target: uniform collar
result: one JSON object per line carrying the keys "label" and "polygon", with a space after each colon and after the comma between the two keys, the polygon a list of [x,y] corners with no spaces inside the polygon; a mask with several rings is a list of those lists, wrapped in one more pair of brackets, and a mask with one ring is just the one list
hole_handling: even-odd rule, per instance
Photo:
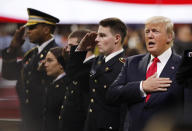
{"label": "uniform collar", "polygon": [[38,50],[38,55],[50,42],[54,40],[54,37],[52,37],[52,38],[45,42],[39,46],[37,46]]}
{"label": "uniform collar", "polygon": [[105,62],[107,62],[111,59],[119,54],[124,51],[124,49],[120,49],[122,50],[119,50],[105,57],[104,55],[105,59]]}
{"label": "uniform collar", "polygon": [[92,55],[90,56],[83,61],[83,63],[85,63],[91,59],[95,58],[95,55]]}
{"label": "uniform collar", "polygon": [[57,80],[58,80],[65,76],[66,74],[64,71],[63,73],[56,77],[53,81],[54,84]]}

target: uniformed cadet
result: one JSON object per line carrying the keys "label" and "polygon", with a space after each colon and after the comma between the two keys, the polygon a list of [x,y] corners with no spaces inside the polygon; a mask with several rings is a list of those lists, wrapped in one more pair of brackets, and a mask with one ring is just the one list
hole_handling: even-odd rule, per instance
{"label": "uniformed cadet", "polygon": [[97,34],[95,33],[90,33],[86,35],[77,48],[80,51],[87,50],[96,43],[98,47],[100,54],[94,61],[90,71],[89,85],[90,87],[90,96],[89,103],[88,114],[85,125],[85,131],[119,131],[120,127],[120,119],[121,105],[115,104],[117,105],[112,105],[108,104],[105,98],[106,93],[109,87],[118,75],[124,62],[124,51],[122,47],[122,44],[126,35],[126,26],[120,19],[116,18],[108,18],[100,21],[98,30]]}
{"label": "uniformed cadet", "polygon": [[50,84],[46,89],[44,100],[43,120],[43,131],[57,131],[58,124],[59,120],[58,117],[60,112],[60,108],[62,104],[64,95],[66,90],[67,81],[68,81],[66,74],[66,66],[68,54],[63,55],[63,49],[59,47],[54,47],[56,48],[51,48],[46,57],[44,66],[47,74],[48,76],[52,76],[53,77],[53,81]]}
{"label": "uniformed cadet", "polygon": [[[55,25],[59,22],[59,19],[55,17],[40,11],[33,9],[29,8],[27,9],[29,18],[26,24],[18,29],[15,33],[10,45],[7,49],[4,50],[2,54],[3,60],[2,74],[4,78],[11,80],[17,80],[16,89],[19,97],[21,108],[22,126],[24,131],[40,131],[42,127],[42,112],[43,106],[42,97],[45,92],[45,88],[49,79],[45,72],[41,72],[37,70],[38,66],[45,57],[50,48],[55,47],[56,45],[53,35],[55,29]],[[26,53],[21,61],[17,61],[17,53],[20,48],[24,42],[24,36],[25,28],[27,28],[26,32],[30,42],[35,43],[37,46]]]}
{"label": "uniformed cadet", "polygon": [[91,50],[87,52],[81,53],[75,52],[75,50],[77,46],[80,41],[89,31],[89,30],[84,29],[82,30],[78,30],[71,33],[68,38],[68,46],[67,51],[70,51],[70,58],[68,63],[67,76],[70,80],[69,84],[68,85],[66,93],[64,97],[63,105],[61,107],[61,113],[59,117],[60,123],[60,131],[83,131],[85,119],[86,119],[88,105],[89,97],[89,86],[88,82],[89,76],[89,71],[91,67],[93,58],[95,57],[94,53],[94,49]]}

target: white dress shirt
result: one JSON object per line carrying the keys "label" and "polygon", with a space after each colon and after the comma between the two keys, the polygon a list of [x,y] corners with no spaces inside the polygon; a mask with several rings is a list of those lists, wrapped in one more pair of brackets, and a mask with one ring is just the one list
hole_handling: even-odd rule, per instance
{"label": "white dress shirt", "polygon": [[39,46],[40,45],[37,46],[38,50],[38,54],[41,53],[42,50],[53,40],[54,40],[54,37],[51,38],[51,39],[45,42]]}
{"label": "white dress shirt", "polygon": [[[159,77],[161,73],[167,62],[171,56],[172,52],[171,48],[169,48],[159,56],[157,58],[161,61],[157,63],[157,77]],[[143,89],[142,84],[142,80],[140,84],[140,89],[142,96],[146,97],[146,94]],[[153,60],[154,56],[152,54],[150,60],[150,61],[147,68],[148,71],[148,69],[153,62]]]}

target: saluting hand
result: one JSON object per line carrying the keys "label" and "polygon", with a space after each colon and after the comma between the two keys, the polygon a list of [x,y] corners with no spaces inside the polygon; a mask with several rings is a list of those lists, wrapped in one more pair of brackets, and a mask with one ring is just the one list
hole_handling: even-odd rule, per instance
{"label": "saluting hand", "polygon": [[96,32],[90,32],[89,34],[88,32],[80,42],[77,48],[77,50],[82,51],[86,51],[94,49],[97,43],[95,40],[97,36]]}
{"label": "saluting hand", "polygon": [[168,89],[171,85],[172,81],[171,82],[170,78],[157,78],[157,73],[155,73],[155,74],[149,77],[149,78],[142,82],[142,85],[144,92],[148,93],[160,91],[167,91],[167,87]]}
{"label": "saluting hand", "polygon": [[9,51],[14,50],[19,48],[23,45],[24,41],[24,36],[25,28],[26,27],[22,26],[18,29],[17,29],[15,33],[11,42],[10,47],[9,49],[11,50]]}

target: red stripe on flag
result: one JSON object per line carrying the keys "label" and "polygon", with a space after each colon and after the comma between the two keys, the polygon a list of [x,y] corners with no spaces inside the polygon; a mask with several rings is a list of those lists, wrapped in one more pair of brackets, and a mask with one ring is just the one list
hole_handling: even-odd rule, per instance
{"label": "red stripe on flag", "polygon": [[6,17],[0,16],[0,22],[3,23],[9,22],[12,23],[26,23],[28,21],[25,20],[13,18]]}
{"label": "red stripe on flag", "polygon": [[20,110],[18,109],[0,109],[0,118],[4,118],[8,119],[9,118],[13,119],[17,118],[21,118]]}
{"label": "red stripe on flag", "polygon": [[170,4],[174,5],[183,4],[192,4],[192,0],[100,0],[103,1],[107,1],[112,2],[123,3],[138,4],[169,4],[170,6]]}

